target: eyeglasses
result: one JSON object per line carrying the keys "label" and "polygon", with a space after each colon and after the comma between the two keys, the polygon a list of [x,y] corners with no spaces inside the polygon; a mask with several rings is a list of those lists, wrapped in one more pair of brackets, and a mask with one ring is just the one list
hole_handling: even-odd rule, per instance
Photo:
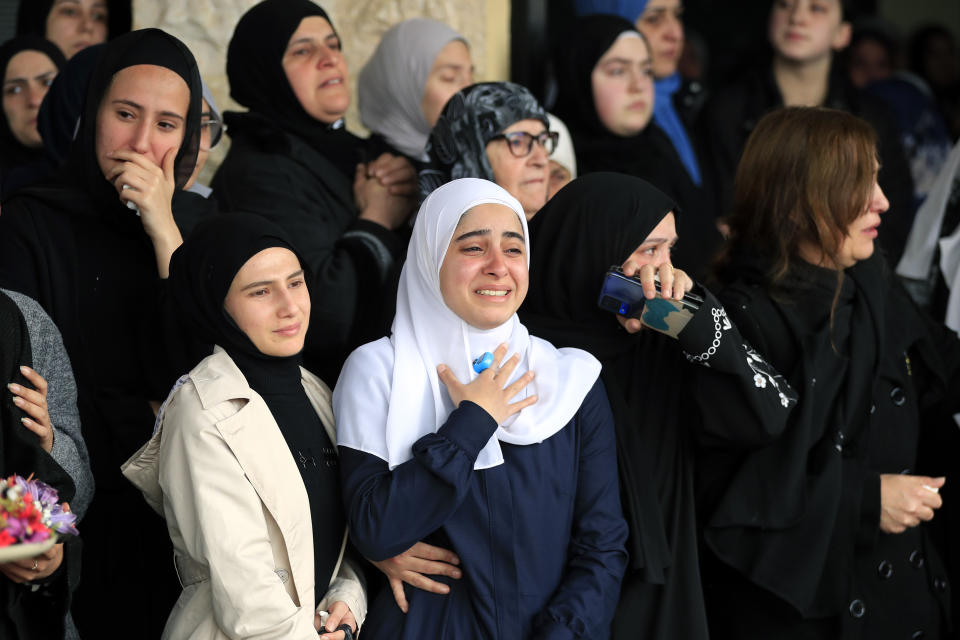
{"label": "eyeglasses", "polygon": [[209,151],[219,143],[226,126],[218,119],[202,119],[200,126],[201,127],[200,136],[200,149],[204,151]]}
{"label": "eyeglasses", "polygon": [[552,154],[556,147],[559,136],[559,132],[554,132],[546,131],[536,135],[520,131],[501,134],[492,137],[491,140],[502,139],[506,141],[511,154],[517,157],[525,157],[532,153],[534,142],[539,143],[544,149],[548,156]]}

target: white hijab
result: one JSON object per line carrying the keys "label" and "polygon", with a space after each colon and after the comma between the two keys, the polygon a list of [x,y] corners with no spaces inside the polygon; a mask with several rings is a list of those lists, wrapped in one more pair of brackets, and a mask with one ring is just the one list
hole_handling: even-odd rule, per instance
{"label": "white hijab", "polygon": [[388,462],[390,469],[412,458],[412,445],[423,436],[437,431],[455,408],[435,369],[440,363],[446,364],[463,384],[476,378],[471,361],[505,342],[510,345],[506,359],[517,352],[521,359],[510,381],[533,369],[537,377],[513,401],[535,394],[539,401],[504,421],[479,454],[474,469],[484,469],[504,463],[499,441],[517,445],[539,444],[562,429],[572,419],[599,375],[601,364],[587,352],[572,348],[557,349],[546,341],[530,336],[516,315],[492,330],[480,330],[469,325],[446,306],[441,295],[439,273],[449,244],[462,215],[475,206],[488,203],[501,204],[513,210],[521,224],[529,262],[529,239],[525,215],[519,202],[497,184],[483,179],[467,178],[452,181],[434,191],[421,205],[401,275],[392,336],[360,347],[347,360],[333,395],[339,444],[374,455]]}
{"label": "white hijab", "polygon": [[559,133],[557,145],[549,159],[556,162],[565,168],[570,172],[572,180],[577,178],[577,168],[575,152],[571,137],[565,124],[560,118],[548,112],[549,128],[551,132],[555,131]]}
{"label": "white hijab", "polygon": [[385,32],[376,50],[360,73],[358,80],[358,104],[362,122],[370,130],[383,136],[389,144],[408,157],[426,160],[425,149],[431,128],[427,122],[421,107],[426,82],[436,57],[447,44],[455,40],[467,42],[465,38],[443,23],[427,18],[413,18],[400,23]]}

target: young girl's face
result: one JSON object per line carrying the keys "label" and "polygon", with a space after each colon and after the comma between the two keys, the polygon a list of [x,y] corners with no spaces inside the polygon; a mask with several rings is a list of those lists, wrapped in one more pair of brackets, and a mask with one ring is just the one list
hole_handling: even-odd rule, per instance
{"label": "young girl's face", "polygon": [[109,157],[112,152],[120,150],[131,150],[144,156],[154,164],[161,167],[167,152],[177,153],[184,138],[190,98],[190,89],[184,80],[172,70],[156,65],[143,64],[124,68],[116,73],[102,101],[97,114],[96,153],[100,169],[106,176],[112,167],[123,162]]}
{"label": "young girl's face", "polygon": [[445,303],[454,313],[473,327],[485,330],[497,327],[509,320],[520,306],[527,292],[529,278],[523,228],[515,212],[507,206],[492,203],[477,205],[464,214],[454,232],[439,273],[441,294]]}
{"label": "young girl's face", "polygon": [[843,19],[841,0],[775,0],[770,16],[769,25],[769,39],[778,57],[787,61],[800,64],[820,61],[847,46],[850,40],[851,25]]}
{"label": "young girl's face", "polygon": [[224,302],[224,308],[240,329],[245,333],[260,352],[269,356],[286,357],[299,353],[303,348],[305,336],[308,327],[311,305],[303,270],[296,255],[288,249],[280,247],[272,247],[263,250],[251,257],[236,274]]}
{"label": "young girl's face", "polygon": [[640,37],[619,37],[597,63],[591,75],[591,81],[595,107],[601,123],[611,132],[620,136],[636,135],[646,127],[652,116],[654,100],[654,89],[651,56],[646,44]]}

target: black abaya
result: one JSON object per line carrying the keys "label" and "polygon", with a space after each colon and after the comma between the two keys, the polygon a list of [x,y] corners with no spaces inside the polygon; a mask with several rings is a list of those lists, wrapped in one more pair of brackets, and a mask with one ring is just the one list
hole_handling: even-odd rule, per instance
{"label": "black abaya", "polygon": [[149,29],[126,34],[110,43],[91,79],[77,140],[59,178],[49,185],[24,189],[5,204],[0,219],[0,285],[36,298],[59,327],[77,378],[79,408],[97,491],[84,522],[84,578],[75,600],[75,620],[82,635],[97,636],[103,629],[102,605],[110,601],[111,624],[158,638],[177,593],[170,546],[161,521],[141,500],[136,489],[121,476],[119,466],[152,434],[154,415],[149,402],[162,400],[184,365],[170,363],[167,342],[182,344],[179,327],[166,325],[171,316],[161,310],[163,282],[159,277],[153,248],[139,218],[121,203],[113,186],[104,179],[95,157],[96,113],[115,72],[135,64],[162,65],[183,77],[191,91],[184,138],[173,167],[180,187],[191,174],[195,163],[199,134],[201,84],[194,57],[181,42],[159,30]]}
{"label": "black abaya", "polygon": [[[720,295],[748,338],[785,374],[801,396],[784,434],[767,447],[738,458],[715,446],[704,446],[700,478],[705,547],[704,576],[712,630],[717,636],[799,638],[864,638],[943,637],[949,629],[950,575],[955,565],[956,534],[948,535],[955,508],[951,506],[949,480],[956,472],[957,429],[946,413],[960,410],[955,390],[960,387],[960,341],[946,329],[923,317],[877,255],[846,270],[833,313],[838,272],[795,261],[782,282],[773,287],[768,279],[770,263],[742,248],[733,252],[721,275],[727,286]],[[930,522],[895,535],[880,531],[880,474],[948,476],[943,506]]]}
{"label": "black abaya", "polygon": [[[749,351],[723,310],[711,295],[675,341],[648,328],[633,336],[621,329],[613,315],[598,308],[597,299],[607,267],[624,262],[674,206],[666,196],[639,178],[609,173],[595,173],[577,179],[557,193],[532,222],[530,290],[519,314],[531,332],[557,345],[584,348],[599,359],[616,426],[621,496],[630,531],[628,547],[630,561],[613,626],[613,638],[681,638],[693,640],[707,638],[707,624],[699,576],[694,499],[694,438],[699,434],[736,449],[768,441],[782,429],[792,403],[792,392],[782,379]],[[695,386],[709,391],[709,398],[740,399],[748,409],[740,411],[737,428],[717,429],[724,408],[708,401],[697,407],[686,401]],[[709,368],[688,364],[696,354]]]}

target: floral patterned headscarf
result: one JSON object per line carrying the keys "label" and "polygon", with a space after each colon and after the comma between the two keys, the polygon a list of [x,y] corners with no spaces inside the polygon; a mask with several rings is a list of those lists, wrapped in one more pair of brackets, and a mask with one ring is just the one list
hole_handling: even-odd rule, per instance
{"label": "floral patterned headscarf", "polygon": [[493,171],[486,153],[486,144],[514,123],[527,119],[540,120],[549,130],[549,121],[546,112],[529,90],[517,84],[506,82],[477,83],[463,89],[449,99],[430,135],[426,149],[430,165],[420,173],[420,195],[423,200],[436,188],[452,180],[468,177],[479,178],[494,181]]}

